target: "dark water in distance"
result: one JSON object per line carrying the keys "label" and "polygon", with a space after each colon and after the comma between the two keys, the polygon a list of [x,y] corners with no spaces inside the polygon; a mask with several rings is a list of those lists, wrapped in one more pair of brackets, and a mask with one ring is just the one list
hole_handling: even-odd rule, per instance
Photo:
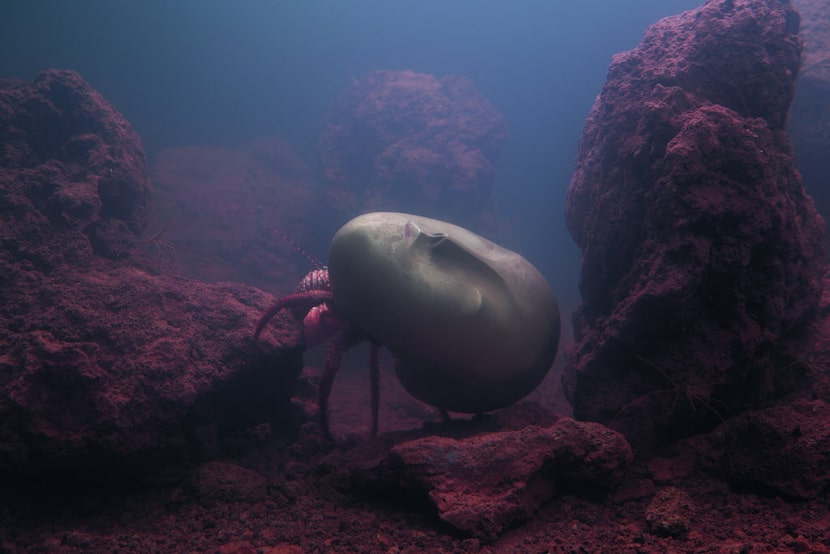
{"label": "dark water in distance", "polygon": [[565,229],[562,213],[565,194],[585,116],[602,85],[612,54],[635,47],[648,24],[701,4],[694,0],[499,0],[149,0],[3,0],[0,13],[0,78],[31,79],[41,69],[52,67],[76,70],[122,112],[142,137],[149,157],[166,147],[190,144],[238,145],[270,133],[284,137],[311,166],[315,163],[315,146],[327,106],[355,79],[374,69],[411,70],[442,76],[453,72],[467,76],[506,118],[511,135],[498,164],[494,195],[498,212],[510,223],[511,231],[500,242],[526,256],[546,274],[566,310],[576,304],[579,252]]}

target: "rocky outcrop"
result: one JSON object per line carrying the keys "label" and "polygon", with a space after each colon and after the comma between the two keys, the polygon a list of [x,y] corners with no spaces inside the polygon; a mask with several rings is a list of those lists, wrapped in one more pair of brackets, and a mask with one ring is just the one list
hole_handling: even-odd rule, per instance
{"label": "rocky outcrop", "polygon": [[481,232],[492,228],[491,188],[497,159],[507,136],[505,123],[494,107],[478,93],[468,79],[455,75],[439,78],[410,71],[374,71],[358,82],[339,99],[331,109],[321,136],[319,149],[326,185],[327,204],[343,215],[343,221],[366,211],[404,211],[454,222]]}
{"label": "rocky outcrop", "polygon": [[150,274],[117,255],[125,246],[136,240],[147,223],[150,190],[141,143],[127,122],[73,71],[46,71],[31,83],[7,82],[0,85],[0,128],[4,134],[0,178],[0,292],[0,470],[22,470],[139,467],[150,461],[201,455],[223,436],[263,422],[280,423],[294,379],[301,369],[298,326],[287,321],[270,329],[259,343],[253,341],[254,324],[271,299],[259,290],[231,283],[210,285],[173,276]]}
{"label": "rocky outcrop", "polygon": [[614,56],[605,85],[586,123],[576,168],[567,196],[566,216],[570,232],[584,252],[580,286],[583,300],[574,317],[575,342],[563,380],[577,418],[605,422],[624,433],[636,449],[645,450],[662,441],[714,427],[722,418],[757,405],[760,401],[785,392],[802,340],[816,314],[822,287],[823,225],[794,168],[785,125],[799,63],[798,16],[788,2],[765,0],[712,0],[697,9],[651,25],[637,49]]}
{"label": "rocky outcrop", "polygon": [[547,426],[527,426],[519,430],[485,433],[463,438],[428,436],[399,442],[384,453],[371,452],[371,444],[328,462],[347,474],[348,486],[366,490],[397,491],[419,500],[425,494],[438,511],[440,518],[461,531],[490,541],[510,525],[529,519],[544,501],[564,493],[607,490],[619,484],[633,459],[630,447],[621,435],[601,425],[563,418]]}
{"label": "rocky outcrop", "polygon": [[811,343],[790,372],[792,393],[766,406],[746,412],[726,421],[710,434],[694,439],[702,466],[744,489],[777,494],[792,498],[815,498],[830,489],[830,429],[827,424],[830,419],[830,308],[830,283],[826,277],[820,311],[820,317],[816,323]]}
{"label": "rocky outcrop", "polygon": [[[151,168],[154,191],[154,205],[147,234],[123,254],[139,250],[149,256],[157,269],[205,281],[236,281],[278,294],[290,292],[313,265],[295,252],[284,237],[288,237],[308,250],[327,251],[328,236],[318,245],[313,240],[318,223],[315,188],[311,172],[285,141],[273,136],[260,139],[242,148],[195,146],[168,148],[157,155]],[[158,232],[160,237],[154,241],[146,240]]]}
{"label": "rocky outcrop", "polygon": [[22,258],[43,269],[53,268],[55,263],[85,263],[92,254],[114,257],[124,244],[144,229],[148,221],[151,195],[144,154],[139,138],[125,120],[75,72],[51,70],[40,73],[31,84],[20,81],[3,81],[0,85],[0,166],[3,180],[0,236],[5,254]]}
{"label": "rocky outcrop", "polygon": [[823,400],[805,400],[788,403],[783,403],[771,408],[746,413],[732,419],[726,423],[716,436],[722,441],[723,450],[714,469],[723,473],[730,481],[746,487],[775,492],[789,497],[802,498],[816,497],[830,487],[830,429],[827,424],[830,419],[830,404]]}

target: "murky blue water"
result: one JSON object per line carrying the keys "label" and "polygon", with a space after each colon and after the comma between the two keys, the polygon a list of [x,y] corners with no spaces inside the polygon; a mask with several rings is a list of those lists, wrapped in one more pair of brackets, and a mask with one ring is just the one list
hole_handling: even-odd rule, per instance
{"label": "murky blue water", "polygon": [[49,67],[75,69],[124,114],[142,137],[150,160],[162,148],[190,144],[238,145],[270,133],[284,137],[311,166],[316,162],[316,145],[326,109],[353,81],[372,69],[411,70],[442,76],[454,72],[468,77],[506,118],[511,135],[498,164],[494,193],[498,213],[508,222],[511,231],[501,242],[532,260],[549,279],[566,311],[576,302],[579,253],[566,231],[562,215],[564,198],[585,116],[602,84],[612,54],[635,47],[648,23],[701,4],[694,0],[581,0],[575,3],[552,0],[494,1],[400,0],[246,0],[241,2],[190,0],[113,1],[5,0],[0,11],[0,78],[32,79],[39,70]]}

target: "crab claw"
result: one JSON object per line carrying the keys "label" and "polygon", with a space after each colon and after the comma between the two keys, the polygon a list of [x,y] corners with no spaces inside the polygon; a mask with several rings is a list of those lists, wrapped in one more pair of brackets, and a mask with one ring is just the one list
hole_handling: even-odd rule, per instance
{"label": "crab claw", "polygon": [[332,292],[327,290],[310,290],[304,292],[291,294],[281,298],[265,311],[257,324],[254,336],[256,339],[270,320],[283,309],[289,308],[293,311],[298,311],[307,312],[315,306],[332,299]]}

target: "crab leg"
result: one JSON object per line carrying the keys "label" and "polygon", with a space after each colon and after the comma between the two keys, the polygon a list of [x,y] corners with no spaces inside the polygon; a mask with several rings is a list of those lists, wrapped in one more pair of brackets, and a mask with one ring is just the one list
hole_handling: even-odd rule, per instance
{"label": "crab leg", "polygon": [[257,324],[254,337],[256,339],[267,324],[280,310],[287,308],[300,310],[306,312],[316,305],[332,299],[332,292],[325,290],[310,290],[304,292],[291,294],[280,299],[270,307],[262,316]]}

